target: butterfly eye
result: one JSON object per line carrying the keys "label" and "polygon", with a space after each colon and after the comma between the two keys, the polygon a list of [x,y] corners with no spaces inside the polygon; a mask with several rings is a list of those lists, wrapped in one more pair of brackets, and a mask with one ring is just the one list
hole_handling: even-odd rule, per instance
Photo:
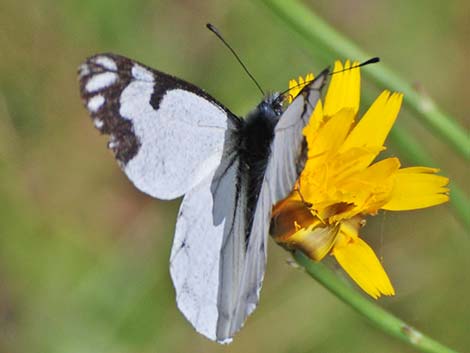
{"label": "butterfly eye", "polygon": [[272,104],[272,109],[277,113],[275,114],[280,115],[283,113],[284,107],[284,99],[281,99],[275,98]]}
{"label": "butterfly eye", "polygon": [[273,116],[273,118],[277,118],[282,115],[283,111],[284,99],[277,93],[275,93],[270,95],[259,105],[259,109],[264,111],[263,112],[268,116]]}

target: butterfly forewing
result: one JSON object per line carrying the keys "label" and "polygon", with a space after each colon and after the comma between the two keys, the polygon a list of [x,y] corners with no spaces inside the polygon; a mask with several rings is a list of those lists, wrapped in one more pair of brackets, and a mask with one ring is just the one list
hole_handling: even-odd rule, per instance
{"label": "butterfly forewing", "polygon": [[265,184],[265,188],[270,190],[272,203],[276,203],[287,196],[291,192],[303,166],[306,156],[306,152],[304,142],[303,130],[310,118],[316,106],[321,94],[321,90],[325,83],[329,70],[323,70],[314,81],[304,88],[284,112],[275,128],[274,138],[271,147],[271,155],[267,166],[264,180]]}
{"label": "butterfly forewing", "polygon": [[109,147],[114,151],[116,158],[129,179],[141,190],[155,197],[163,199],[171,199],[182,195],[197,185],[220,164],[225,141],[225,135],[236,129],[240,120],[203,91],[186,82],[123,57],[111,54],[101,54],[89,58],[79,69],[81,94],[86,107],[89,111],[96,127],[103,133],[110,135]]}

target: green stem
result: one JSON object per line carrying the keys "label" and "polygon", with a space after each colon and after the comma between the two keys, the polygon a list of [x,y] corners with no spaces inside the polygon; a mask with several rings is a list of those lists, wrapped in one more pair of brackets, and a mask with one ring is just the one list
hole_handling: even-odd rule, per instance
{"label": "green stem", "polygon": [[399,339],[417,349],[423,352],[430,353],[457,353],[457,352],[428,337],[403,321],[381,308],[373,302],[363,296],[353,288],[349,286],[323,264],[318,262],[314,262],[309,259],[300,251],[296,251],[293,256],[299,264],[307,271],[310,276],[318,281],[340,299],[369,320],[375,325],[386,333]]}
{"label": "green stem", "polygon": [[[337,56],[354,59],[368,59],[370,56],[316,15],[307,7],[296,0],[287,1],[283,0],[262,0],[275,15],[286,23],[290,29],[297,33],[308,49],[315,53],[325,50]],[[470,142],[466,132],[455,120],[440,110],[431,98],[420,93],[404,80],[383,64],[367,69],[365,74],[370,76],[375,82],[392,90],[403,92],[405,101],[416,113],[426,126],[430,127],[432,131],[452,147],[466,159],[470,159]]]}

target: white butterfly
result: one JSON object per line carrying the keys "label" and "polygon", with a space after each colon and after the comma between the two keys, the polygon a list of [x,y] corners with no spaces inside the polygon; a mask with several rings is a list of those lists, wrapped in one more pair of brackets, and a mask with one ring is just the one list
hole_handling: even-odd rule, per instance
{"label": "white butterfly", "polygon": [[313,81],[309,83],[284,111],[282,106],[283,96],[276,94],[268,96],[244,119],[236,116],[201,89],[180,79],[152,69],[122,56],[111,54],[99,54],[88,59],[79,69],[81,95],[95,125],[102,133],[110,135],[109,147],[125,173],[138,189],[158,199],[173,199],[184,195],[178,216],[170,261],[170,272],[176,292],[177,306],[198,332],[221,343],[228,343],[257,305],[264,275],[267,253],[266,245],[272,206],[290,193],[306,159],[306,147],[302,132],[320,96],[328,71],[324,71]]}

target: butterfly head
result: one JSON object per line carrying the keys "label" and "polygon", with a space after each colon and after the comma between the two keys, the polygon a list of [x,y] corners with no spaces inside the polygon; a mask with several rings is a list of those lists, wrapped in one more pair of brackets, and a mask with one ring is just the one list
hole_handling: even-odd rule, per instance
{"label": "butterfly head", "polygon": [[258,114],[263,116],[269,119],[277,122],[277,121],[283,112],[283,101],[284,100],[280,99],[279,93],[273,93],[266,96],[261,103],[257,106],[255,110]]}

